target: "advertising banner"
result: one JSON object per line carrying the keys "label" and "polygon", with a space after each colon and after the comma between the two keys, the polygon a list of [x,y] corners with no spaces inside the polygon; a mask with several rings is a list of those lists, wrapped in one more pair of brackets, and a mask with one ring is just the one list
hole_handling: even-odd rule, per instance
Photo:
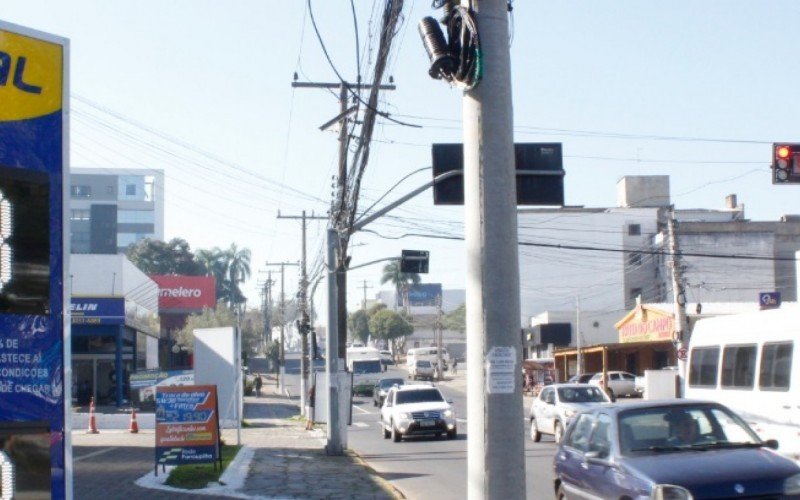
{"label": "advertising banner", "polygon": [[[66,137],[66,64],[67,40],[0,21],[0,437],[0,443],[16,466],[17,498],[23,498],[43,491],[53,498],[66,498],[72,468],[66,461],[66,401],[70,401],[70,383],[64,381],[69,339],[68,313],[65,308],[64,226]],[[30,448],[22,445],[27,439],[39,444]],[[43,442],[46,462],[41,464]]]}
{"label": "advertising banner", "polygon": [[216,286],[214,277],[208,276],[153,275],[149,277],[159,285],[159,312],[179,312],[202,311],[203,307],[212,308],[216,306]]}
{"label": "advertising banner", "polygon": [[442,284],[419,284],[410,286],[407,293],[408,295],[408,303],[412,306],[436,306],[442,294]]}
{"label": "advertising banner", "polygon": [[72,324],[117,325],[125,324],[125,299],[121,297],[72,297],[70,307]]}
{"label": "advertising banner", "polygon": [[191,463],[211,463],[217,460],[221,460],[216,385],[200,385],[198,386],[186,386],[156,387],[156,446],[155,461],[157,474],[158,466],[177,465]]}

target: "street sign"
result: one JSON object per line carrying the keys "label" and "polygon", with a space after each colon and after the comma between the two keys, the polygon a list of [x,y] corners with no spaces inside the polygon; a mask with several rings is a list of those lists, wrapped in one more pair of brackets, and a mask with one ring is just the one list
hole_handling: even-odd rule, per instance
{"label": "street sign", "polygon": [[[563,178],[564,174],[561,143],[516,143],[514,149],[516,176],[516,193],[518,205],[542,206],[564,206],[564,193]],[[463,144],[432,144],[432,161],[434,178],[443,173],[464,168],[463,151]],[[435,205],[464,205],[463,174],[436,183],[433,188]]]}
{"label": "street sign", "polygon": [[71,429],[65,413],[71,409],[71,385],[69,363],[70,337],[65,283],[69,274],[64,258],[69,232],[65,230],[67,137],[68,91],[66,83],[68,41],[64,39],[0,21],[0,341],[0,439],[6,444],[4,449],[15,466],[17,497],[50,497],[60,499],[71,495],[71,467],[66,439]]}
{"label": "street sign", "polygon": [[760,309],[772,309],[779,308],[781,304],[781,294],[778,292],[761,292],[759,295],[759,305]]}
{"label": "street sign", "polygon": [[405,273],[424,274],[428,273],[429,259],[429,251],[413,250],[402,250],[401,254],[400,269],[401,273]]}
{"label": "street sign", "polygon": [[683,361],[685,361],[688,357],[688,352],[687,348],[683,347],[677,350],[676,355],[677,359]]}

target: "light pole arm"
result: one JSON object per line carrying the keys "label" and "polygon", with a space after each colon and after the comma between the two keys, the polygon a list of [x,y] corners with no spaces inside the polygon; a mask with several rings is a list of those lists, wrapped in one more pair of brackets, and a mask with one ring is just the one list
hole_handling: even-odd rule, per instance
{"label": "light pole arm", "polygon": [[400,258],[396,257],[391,257],[387,258],[384,258],[367,262],[359,265],[353,266],[348,267],[348,271],[365,267],[374,264],[387,261],[397,261],[401,260]]}

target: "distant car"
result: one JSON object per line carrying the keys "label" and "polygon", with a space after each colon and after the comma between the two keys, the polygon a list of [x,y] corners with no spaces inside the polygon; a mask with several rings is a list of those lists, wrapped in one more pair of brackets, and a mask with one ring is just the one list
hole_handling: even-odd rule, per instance
{"label": "distant car", "polygon": [[[630,373],[621,371],[607,371],[608,381],[608,385],[607,392],[612,399],[618,396],[640,396],[640,393],[636,391],[635,382],[636,376]],[[602,376],[602,372],[598,372],[593,375],[589,382],[603,388]]]}
{"label": "distant car", "polygon": [[389,390],[395,386],[402,386],[405,384],[405,380],[401,378],[381,378],[373,390],[373,402],[374,406],[378,407],[383,405],[383,402]]}
{"label": "distant car", "polygon": [[581,374],[578,374],[571,377],[566,383],[577,383],[584,384],[588,383],[595,374],[593,373],[585,373]]}
{"label": "distant car", "polygon": [[438,388],[430,385],[406,385],[391,388],[388,393],[381,408],[380,423],[383,437],[387,440],[390,436],[394,442],[399,442],[405,437],[411,435],[433,435],[437,437],[445,434],[449,440],[457,437],[457,427],[455,411],[450,402],[446,400]]}
{"label": "distant car", "polygon": [[630,499],[668,499],[691,500],[731,498],[800,498],[800,465],[774,452],[779,444],[773,440],[763,442],[742,419],[726,407],[718,403],[686,400],[669,400],[602,406],[582,412],[575,419],[557,448],[554,460],[554,491],[557,499],[577,498]]}
{"label": "distant car", "polygon": [[386,350],[383,350],[379,351],[381,362],[384,365],[393,365],[396,363],[395,362],[392,355],[390,351]]}
{"label": "distant car", "polygon": [[585,384],[553,384],[542,389],[531,405],[529,413],[530,433],[531,439],[536,442],[540,442],[542,434],[553,434],[556,442],[560,441],[563,434],[574,416],[581,411],[590,407],[611,402],[610,398],[597,386]]}
{"label": "distant car", "polygon": [[433,380],[435,370],[433,364],[428,360],[417,360],[408,366],[408,377],[413,380],[424,379]]}

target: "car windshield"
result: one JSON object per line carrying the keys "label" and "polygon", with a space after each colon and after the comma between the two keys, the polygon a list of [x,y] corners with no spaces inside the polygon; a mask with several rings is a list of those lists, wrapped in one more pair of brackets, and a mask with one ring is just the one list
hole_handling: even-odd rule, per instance
{"label": "car windshield", "polygon": [[404,379],[400,378],[394,378],[390,379],[382,379],[380,382],[380,388],[385,389],[389,388],[395,385],[404,385]]}
{"label": "car windshield", "polygon": [[353,367],[353,372],[356,374],[381,373],[382,369],[381,362],[378,360],[365,360],[361,361],[354,361],[352,365]]}
{"label": "car windshield", "polygon": [[430,389],[424,389],[409,391],[398,391],[396,398],[396,403],[400,404],[428,402],[443,402],[444,400],[438,389],[432,388]]}
{"label": "car windshield", "polygon": [[642,452],[674,452],[736,447],[755,447],[761,445],[761,441],[742,419],[724,407],[712,405],[672,405],[661,407],[638,409],[622,412],[618,415],[620,448],[623,454]]}
{"label": "car windshield", "polygon": [[417,367],[427,368],[431,367],[431,363],[428,361],[417,361],[417,364],[416,362]]}
{"label": "car windshield", "polygon": [[560,388],[558,389],[559,401],[567,403],[578,403],[601,402],[607,402],[608,400],[600,389],[595,386],[573,387]]}

